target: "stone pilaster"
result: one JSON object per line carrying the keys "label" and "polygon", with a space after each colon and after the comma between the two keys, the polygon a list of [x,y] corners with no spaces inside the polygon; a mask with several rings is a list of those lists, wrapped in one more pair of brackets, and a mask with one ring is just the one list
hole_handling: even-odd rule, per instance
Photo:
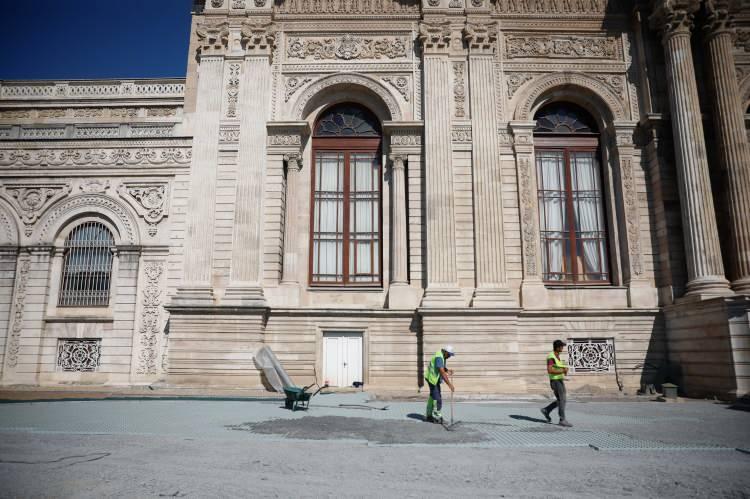
{"label": "stone pilaster", "polygon": [[523,269],[523,279],[521,289],[521,305],[525,308],[540,308],[546,306],[547,292],[542,280],[542,269],[541,256],[539,248],[540,244],[538,201],[535,158],[534,154],[533,133],[536,121],[515,121],[510,123],[513,136],[513,146],[516,159],[519,199]]}
{"label": "stone pilaster", "polygon": [[725,278],[709,175],[703,128],[701,118],[694,65],[691,49],[691,32],[693,15],[699,6],[698,0],[659,0],[650,20],[653,26],[661,31],[665,53],[668,89],[680,196],[688,275],[687,295],[700,297],[732,294],[728,282]]}
{"label": "stone pilaster", "polygon": [[190,194],[187,211],[189,213],[184,258],[184,282],[180,285],[174,298],[176,303],[213,304],[213,288],[211,283],[215,201],[216,195],[216,175],[218,156],[219,129],[221,114],[224,56],[228,42],[229,32],[227,24],[204,23],[197,26],[197,34],[201,44],[199,48],[198,82],[193,149],[193,159],[191,168]]}
{"label": "stone pilaster", "polygon": [[743,112],[738,83],[735,74],[735,62],[733,52],[735,34],[729,11],[729,0],[710,0],[705,3],[708,16],[705,27],[710,76],[712,85],[711,97],[713,122],[715,127],[721,166],[724,170],[726,179],[725,190],[729,209],[730,247],[728,252],[730,257],[729,274],[734,289],[737,293],[750,294],[750,147],[747,140]]}
{"label": "stone pilaster", "polygon": [[427,198],[427,285],[422,305],[426,307],[450,307],[464,305],[458,285],[456,258],[451,131],[451,64],[449,60],[449,52],[451,41],[451,27],[446,21],[441,23],[420,24],[420,39],[423,45],[424,87],[430,89],[425,95],[424,107],[425,127],[426,194]]}
{"label": "stone pilaster", "polygon": [[284,243],[282,277],[282,284],[298,284],[297,269],[298,245],[298,229],[295,223],[297,213],[294,208],[299,195],[298,191],[300,179],[300,173],[302,165],[302,156],[298,153],[291,153],[283,156],[287,166],[286,171],[286,208],[284,218]]}
{"label": "stone pilaster", "polygon": [[270,61],[275,35],[270,23],[254,23],[243,24],[241,42],[245,50],[244,71],[240,86],[239,112],[240,116],[240,134],[238,160],[238,170],[235,201],[235,212],[230,283],[222,302],[227,304],[251,306],[263,306],[265,302],[260,281],[263,246],[262,236],[263,186],[266,156],[266,123],[270,116],[271,86],[271,68]]}
{"label": "stone pilaster", "polygon": [[506,282],[505,265],[503,223],[502,178],[499,163],[498,140],[497,99],[494,72],[494,54],[497,36],[495,23],[488,24],[468,23],[463,34],[469,48],[469,71],[472,132],[472,151],[475,236],[476,286],[472,306],[480,308],[510,306],[516,306]]}
{"label": "stone pilaster", "polygon": [[390,173],[393,217],[392,226],[392,265],[391,286],[408,285],[407,266],[407,230],[405,177],[405,156],[393,153],[390,158],[391,169]]}

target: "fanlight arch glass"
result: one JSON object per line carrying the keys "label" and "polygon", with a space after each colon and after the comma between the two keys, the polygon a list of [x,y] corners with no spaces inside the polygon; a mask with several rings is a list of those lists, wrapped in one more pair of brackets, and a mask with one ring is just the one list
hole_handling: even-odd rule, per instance
{"label": "fanlight arch glass", "polygon": [[96,221],[88,221],[79,225],[72,230],[66,239],[61,283],[58,306],[89,307],[108,306],[109,299],[113,254],[115,244],[113,235],[105,225]]}
{"label": "fanlight arch glass", "polygon": [[595,121],[585,110],[573,104],[555,103],[541,108],[536,115],[535,150],[543,279],[550,283],[572,284],[576,283],[603,284],[610,282],[608,252],[599,146],[599,138]]}
{"label": "fanlight arch glass", "polygon": [[382,284],[382,192],[380,123],[370,111],[355,104],[334,105],[324,112],[316,124],[313,142],[311,247],[309,272],[311,285],[323,286],[369,286]]}
{"label": "fanlight arch glass", "polygon": [[375,116],[368,110],[360,106],[353,104],[346,103],[333,106],[323,112],[316,125],[314,133],[314,137],[380,137],[381,131],[379,122]]}

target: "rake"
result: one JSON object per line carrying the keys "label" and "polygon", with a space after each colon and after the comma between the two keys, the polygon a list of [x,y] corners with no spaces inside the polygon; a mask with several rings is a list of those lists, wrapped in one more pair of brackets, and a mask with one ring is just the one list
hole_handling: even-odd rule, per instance
{"label": "rake", "polygon": [[[454,421],[454,393],[455,392],[451,391],[450,400],[450,424],[442,423],[444,427],[447,431],[453,431],[462,421]],[[451,379],[451,385],[453,385],[453,380],[451,375],[450,381]]]}

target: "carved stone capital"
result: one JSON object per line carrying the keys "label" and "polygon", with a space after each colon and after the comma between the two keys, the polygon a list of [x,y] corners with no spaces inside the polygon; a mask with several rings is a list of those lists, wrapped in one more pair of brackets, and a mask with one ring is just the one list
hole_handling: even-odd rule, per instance
{"label": "carved stone capital", "polygon": [[241,29],[241,44],[248,55],[270,55],[276,43],[277,32],[275,27],[270,21],[262,20],[244,22]]}
{"label": "carved stone capital", "polygon": [[470,53],[475,54],[483,54],[481,53],[492,54],[496,46],[497,34],[496,23],[467,23],[463,31],[463,36],[469,47]]}
{"label": "carved stone capital", "polygon": [[424,22],[419,25],[419,39],[422,44],[424,50],[430,52],[445,52],[450,49],[451,37],[452,32],[450,22],[446,20],[430,23]]}
{"label": "carved stone capital", "polygon": [[693,20],[695,12],[700,8],[700,0],[657,0],[652,14],[649,19],[652,29],[659,31],[664,41],[674,36],[689,36],[693,26]]}
{"label": "carved stone capital", "polygon": [[301,171],[303,162],[301,153],[288,153],[283,155],[284,160],[287,164],[287,171],[296,173]]}
{"label": "carved stone capital", "polygon": [[615,142],[617,146],[621,151],[626,148],[633,148],[635,144],[635,131],[637,126],[637,122],[614,122],[615,134]]}
{"label": "carved stone capital", "polygon": [[710,41],[714,37],[724,34],[729,35],[734,43],[737,37],[733,16],[731,15],[733,4],[730,0],[706,0],[705,7],[707,15],[703,29],[706,34],[706,41]]}
{"label": "carved stone capital", "polygon": [[391,168],[394,170],[403,170],[405,167],[406,156],[402,154],[392,154],[389,156]]}
{"label": "carved stone capital", "polygon": [[209,56],[214,56],[223,55],[228,47],[229,37],[229,26],[227,22],[207,22],[200,22],[196,28],[196,34],[200,43],[198,49],[200,57]]}
{"label": "carved stone capital", "polygon": [[514,149],[517,154],[529,154],[533,152],[533,135],[536,125],[536,121],[513,121],[509,123],[513,136],[513,141]]}

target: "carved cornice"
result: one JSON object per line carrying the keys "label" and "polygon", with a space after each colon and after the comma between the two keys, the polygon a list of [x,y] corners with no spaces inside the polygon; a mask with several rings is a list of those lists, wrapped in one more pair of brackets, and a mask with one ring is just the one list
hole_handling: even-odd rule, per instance
{"label": "carved cornice", "polygon": [[229,27],[228,22],[206,21],[198,24],[196,28],[196,35],[200,43],[198,48],[199,56],[223,55],[228,47],[229,37]]}
{"label": "carved cornice", "polygon": [[632,8],[632,0],[606,0],[580,1],[566,0],[562,1],[556,0],[536,0],[532,1],[506,0],[494,0],[495,12],[499,14],[514,15],[552,15],[556,16],[602,15],[609,13],[622,13],[626,8]]}
{"label": "carved cornice", "polygon": [[446,52],[450,47],[452,30],[450,22],[446,20],[430,22],[424,22],[419,25],[419,33],[418,37],[425,51],[440,52]]}
{"label": "carved cornice", "polygon": [[188,165],[193,157],[191,147],[148,147],[126,148],[106,148],[102,147],[88,148],[40,149],[26,149],[20,148],[0,150],[0,167],[95,167],[164,166],[177,166]]}
{"label": "carved cornice", "polygon": [[497,36],[497,24],[493,22],[489,23],[477,23],[468,22],[463,31],[463,36],[469,47],[470,53],[475,54],[491,54],[495,51]]}
{"label": "carved cornice", "polygon": [[243,48],[247,54],[258,55],[265,55],[270,56],[276,43],[277,33],[275,26],[269,20],[258,20],[254,21],[248,21],[242,24],[241,31],[241,43]]}
{"label": "carved cornice", "polygon": [[693,26],[693,20],[695,12],[700,8],[700,0],[657,0],[654,10],[649,19],[652,29],[659,31],[664,41],[674,36],[689,36]]}
{"label": "carved cornice", "polygon": [[288,121],[284,122],[268,122],[266,126],[267,128],[267,144],[269,154],[276,154],[289,155],[300,154],[310,132],[309,124],[305,121]]}

